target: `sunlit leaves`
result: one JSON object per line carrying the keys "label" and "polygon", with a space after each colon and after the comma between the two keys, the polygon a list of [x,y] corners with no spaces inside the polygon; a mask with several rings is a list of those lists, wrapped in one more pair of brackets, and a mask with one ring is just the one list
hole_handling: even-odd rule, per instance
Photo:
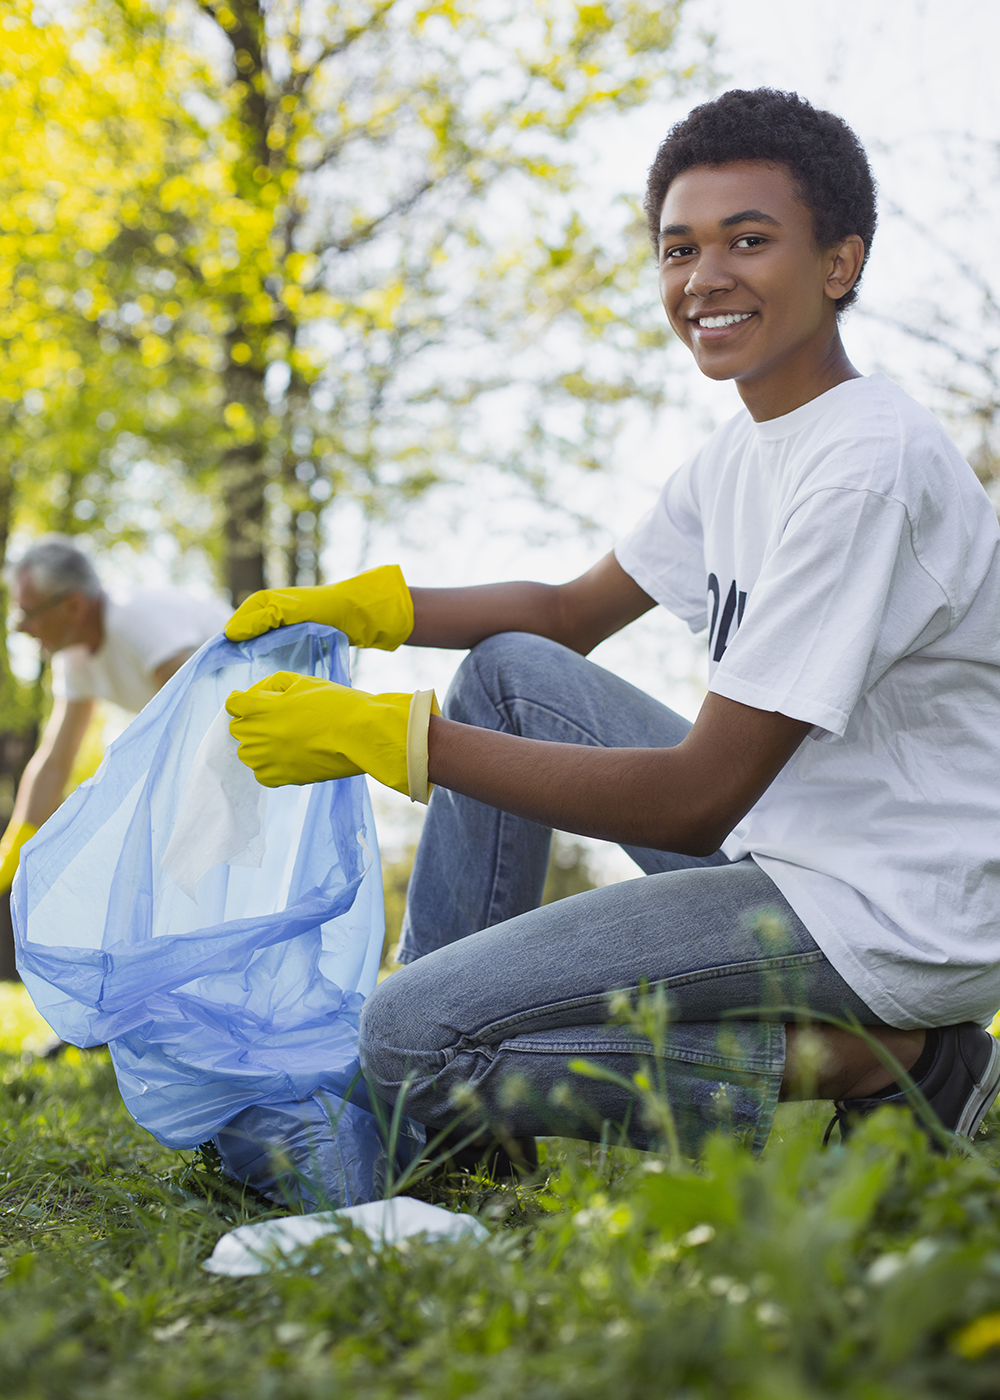
{"label": "sunlit leaves", "polygon": [[[325,504],[352,493],[370,513],[383,514],[475,461],[517,471],[537,488],[559,454],[595,466],[622,404],[659,395],[658,372],[638,373],[633,356],[663,343],[634,302],[639,254],[602,249],[574,200],[579,181],[569,140],[589,118],[639,102],[653,83],[674,85],[669,49],[679,8],[634,0],[582,5],[566,0],[477,0],[476,4],[331,3],[310,9],[282,0],[263,10],[247,0],[201,6],[230,47],[229,67],[199,53],[193,8],[88,0],[50,24],[21,0],[0,0],[0,12],[19,59],[3,76],[7,100],[0,104],[0,287],[0,402],[20,525],[88,531],[102,542],[135,537],[135,516],[121,513],[122,461],[160,463],[193,479],[230,521],[230,549],[243,528],[233,513],[252,509],[241,551],[267,554],[277,577],[315,577]],[[483,401],[514,390],[524,431],[482,444]],[[223,532],[208,528],[205,547],[218,553]],[[556,406],[560,429],[552,432],[546,405]],[[227,471],[240,486],[227,496]]]}

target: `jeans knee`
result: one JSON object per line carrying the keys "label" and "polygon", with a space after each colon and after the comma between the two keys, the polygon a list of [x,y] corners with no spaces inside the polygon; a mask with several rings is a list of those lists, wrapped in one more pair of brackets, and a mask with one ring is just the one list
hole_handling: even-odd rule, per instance
{"label": "jeans knee", "polygon": [[558,643],[531,633],[509,632],[494,635],[477,644],[461,663],[445,698],[442,711],[447,718],[477,724],[481,727],[496,727],[496,713],[503,701],[530,695],[550,670],[559,666],[561,657],[574,656]]}
{"label": "jeans knee", "polygon": [[366,999],[359,1019],[359,1055],[361,1068],[367,1081],[380,1096],[392,1099],[401,1082],[439,1048],[432,1029],[421,1015],[420,1009],[427,998],[420,993],[418,963],[395,973],[374,989]]}
{"label": "jeans knee", "polygon": [[361,1068],[367,1080],[376,1087],[392,1081],[395,1076],[393,1063],[398,1055],[400,1037],[397,1016],[394,1011],[392,997],[387,987],[377,986],[366,999],[361,1011],[359,1022],[359,1053]]}

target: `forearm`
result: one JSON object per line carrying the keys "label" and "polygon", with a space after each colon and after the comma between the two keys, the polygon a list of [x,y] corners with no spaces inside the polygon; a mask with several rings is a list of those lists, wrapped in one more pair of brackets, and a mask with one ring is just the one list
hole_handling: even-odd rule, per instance
{"label": "forearm", "polygon": [[25,822],[39,828],[57,809],[61,803],[71,768],[36,754],[26,768],[19,787],[10,824]]}
{"label": "forearm", "polygon": [[461,649],[471,648],[489,636],[505,632],[530,632],[562,642],[562,624],[559,587],[530,582],[510,582],[457,588],[410,588],[414,609],[414,628],[408,640],[408,645]]}
{"label": "forearm", "polygon": [[186,662],[194,653],[194,648],[188,648],[178,653],[164,662],[153,670],[152,676],[157,689],[162,688],[166,683]]}
{"label": "forearm", "polygon": [[55,706],[39,747],[27,765],[19,788],[11,821],[23,821],[39,828],[61,804],[74,761],[93,714],[94,704],[91,700],[75,701],[58,700]]}
{"label": "forearm", "polygon": [[619,566],[613,554],[608,554],[581,577],[557,586],[531,582],[516,582],[455,589],[410,589],[414,610],[414,628],[408,639],[410,645],[468,649],[490,636],[505,632],[526,632],[546,637],[584,655],[606,638],[655,606],[654,601]]}
{"label": "forearm", "polygon": [[5,892],[11,888],[19,865],[21,849],[56,809],[61,800],[65,779],[58,785],[58,774],[50,758],[36,754],[26,769],[17,796],[11,818],[0,840],[0,892]]}
{"label": "forearm", "polygon": [[681,749],[604,748],[539,741],[432,718],[429,735],[429,775],[432,782],[524,818],[577,834],[639,846],[705,856],[716,849],[729,831]]}
{"label": "forearm", "polygon": [[395,692],[373,695],[314,678],[279,672],[226,699],[240,756],[265,786],[309,783],[366,773],[421,802],[430,782],[529,820],[594,837],[699,856],[711,854],[767,788],[810,731],[810,723],[777,713],[761,711],[710,693],[683,741],[672,747],[614,748],[549,742],[454,722],[415,706],[417,697]]}
{"label": "forearm", "polygon": [[545,742],[432,717],[428,733],[429,781],[530,820],[596,838],[698,856],[711,854],[766,790],[808,734],[810,724],[778,713],[760,711],[709,693],[694,725],[680,744],[667,748],[605,748]]}

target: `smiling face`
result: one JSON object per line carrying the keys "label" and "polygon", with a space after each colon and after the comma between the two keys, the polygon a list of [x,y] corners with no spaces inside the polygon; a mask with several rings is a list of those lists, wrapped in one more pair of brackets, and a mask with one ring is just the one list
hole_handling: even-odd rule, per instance
{"label": "smiling face", "polygon": [[799,198],[787,167],[742,162],[718,167],[694,167],[675,178],[667,191],[660,220],[659,277],[661,298],[672,328],[692,352],[699,367],[710,379],[734,380],[746,405],[757,421],[786,413],[856,374],[846,357],[837,328],[836,301],[847,292],[860,271],[864,248],[860,238],[850,237],[835,248],[821,249],[815,242],[812,215]]}

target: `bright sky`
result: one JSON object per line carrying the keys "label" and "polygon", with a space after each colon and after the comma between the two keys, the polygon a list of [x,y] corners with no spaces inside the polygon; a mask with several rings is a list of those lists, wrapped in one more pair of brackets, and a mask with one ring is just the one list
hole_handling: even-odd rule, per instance
{"label": "bright sky", "polygon": [[716,63],[728,86],[769,85],[792,88],[813,101],[839,111],[867,143],[928,136],[964,128],[986,136],[1000,136],[1000,117],[995,98],[996,45],[1000,35],[1000,9],[990,0],[868,0],[868,4],[837,9],[819,0],[766,0],[751,6],[736,0],[695,0],[688,13],[688,25],[713,30],[719,38]]}

